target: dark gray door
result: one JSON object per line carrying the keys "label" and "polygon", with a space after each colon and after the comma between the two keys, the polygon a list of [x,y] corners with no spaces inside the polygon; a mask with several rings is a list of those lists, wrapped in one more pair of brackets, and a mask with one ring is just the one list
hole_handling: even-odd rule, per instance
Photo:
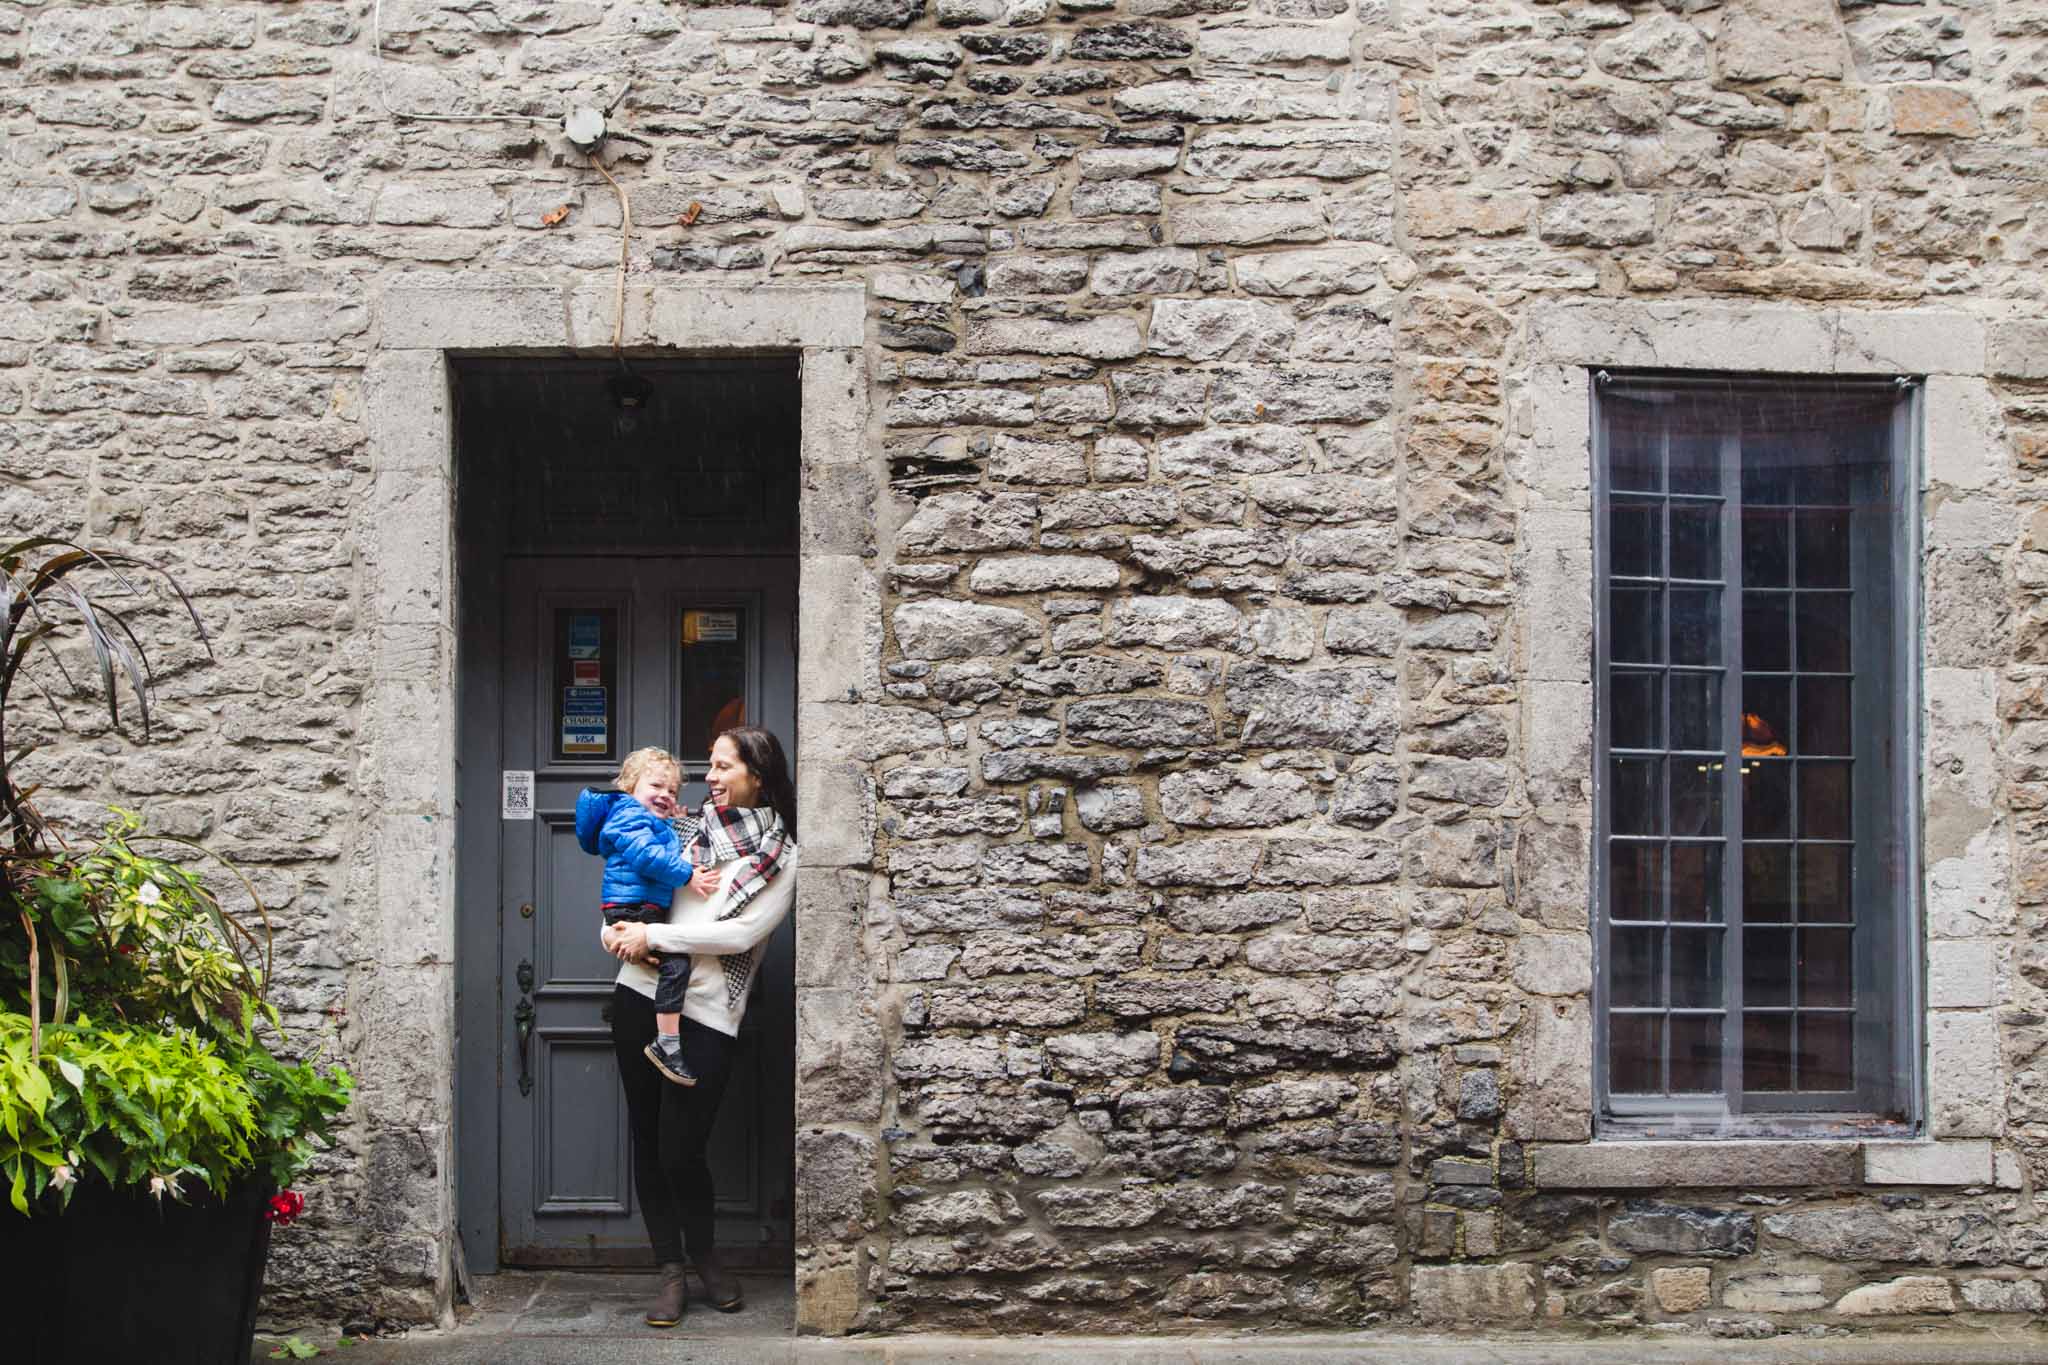
{"label": "dark gray door", "polygon": [[[642,1264],[649,1256],[632,1188],[628,1130],[609,1037],[608,1016],[616,965],[598,946],[600,863],[576,845],[573,820],[579,790],[608,784],[624,754],[647,744],[668,748],[685,760],[684,802],[701,803],[707,746],[720,728],[743,721],[771,728],[793,753],[795,560],[789,558],[517,558],[506,561],[501,739],[505,769],[533,772],[532,819],[504,822],[501,883],[503,1039],[499,1105],[500,1261],[510,1265]],[[740,1264],[791,1264],[794,919],[772,939],[739,1042],[738,1061],[712,1144],[712,1164],[719,1183],[719,1239]]]}

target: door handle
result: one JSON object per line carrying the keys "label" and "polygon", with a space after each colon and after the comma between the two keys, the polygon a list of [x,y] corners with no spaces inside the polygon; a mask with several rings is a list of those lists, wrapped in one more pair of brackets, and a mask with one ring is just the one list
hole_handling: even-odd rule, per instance
{"label": "door handle", "polygon": [[517,969],[516,980],[522,994],[513,1012],[513,1018],[518,1048],[519,1067],[518,1088],[522,1097],[530,1096],[533,1087],[530,1063],[531,1039],[535,1022],[536,1010],[529,996],[535,982],[531,962],[522,960]]}

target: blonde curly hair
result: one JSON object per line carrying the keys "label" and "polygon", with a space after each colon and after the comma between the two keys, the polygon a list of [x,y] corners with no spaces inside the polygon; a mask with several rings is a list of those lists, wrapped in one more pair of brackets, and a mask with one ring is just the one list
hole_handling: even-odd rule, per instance
{"label": "blonde curly hair", "polygon": [[613,784],[616,789],[630,794],[650,768],[663,767],[675,772],[680,783],[682,765],[674,755],[660,747],[649,746],[635,750],[626,756]]}

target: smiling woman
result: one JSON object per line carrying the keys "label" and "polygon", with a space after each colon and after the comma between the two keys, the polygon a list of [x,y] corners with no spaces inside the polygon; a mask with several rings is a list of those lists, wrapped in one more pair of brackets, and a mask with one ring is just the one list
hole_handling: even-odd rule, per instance
{"label": "smiling woman", "polygon": [[[631,1125],[636,1188],[661,1281],[647,1317],[650,1326],[672,1326],[687,1308],[686,1255],[699,1274],[705,1297],[723,1312],[744,1306],[739,1284],[723,1267],[713,1242],[715,1184],[705,1151],[732,1069],[734,1045],[751,993],[759,951],[794,903],[796,856],[794,790],[784,749],[771,732],[742,726],[722,733],[711,746],[707,782],[711,795],[701,811],[678,820],[684,854],[693,866],[716,869],[718,885],[708,897],[686,887],[677,890],[665,924],[624,922],[605,927],[603,946],[622,960],[612,1013],[612,1034]],[[654,1037],[656,975],[648,954],[690,955],[691,970],[682,1008],[681,1046],[697,1084],[688,1088],[664,1084],[644,1051]]]}

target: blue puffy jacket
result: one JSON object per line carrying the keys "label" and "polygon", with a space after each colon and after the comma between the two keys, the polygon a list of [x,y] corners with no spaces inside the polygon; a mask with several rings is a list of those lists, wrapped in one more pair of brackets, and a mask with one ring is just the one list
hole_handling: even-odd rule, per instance
{"label": "blue puffy jacket", "polygon": [[669,903],[675,890],[689,881],[695,869],[683,855],[680,839],[671,826],[626,793],[613,790],[585,789],[579,796],[576,813],[577,840],[585,852],[604,857],[601,901],[605,904]]}

